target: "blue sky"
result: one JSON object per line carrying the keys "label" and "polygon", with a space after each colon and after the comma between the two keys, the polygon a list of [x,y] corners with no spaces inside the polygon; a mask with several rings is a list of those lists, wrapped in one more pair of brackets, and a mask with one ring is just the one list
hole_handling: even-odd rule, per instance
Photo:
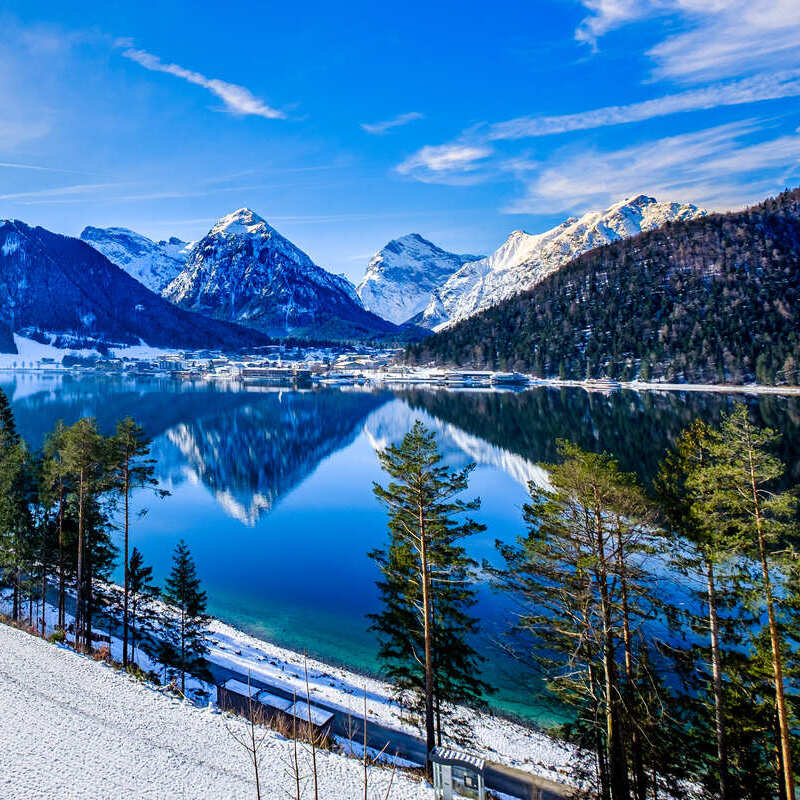
{"label": "blue sky", "polygon": [[449,250],[474,253],[491,252],[514,229],[541,231],[567,216],[641,192],[721,209],[740,206],[800,182],[800,4],[795,0],[544,0],[521,2],[358,3],[162,2],[158,4],[5,0],[0,18],[0,214],[76,236],[84,225],[125,225],[154,238],[198,238],[224,213],[249,205],[325,267],[360,279],[370,254],[395,237],[415,230]]}

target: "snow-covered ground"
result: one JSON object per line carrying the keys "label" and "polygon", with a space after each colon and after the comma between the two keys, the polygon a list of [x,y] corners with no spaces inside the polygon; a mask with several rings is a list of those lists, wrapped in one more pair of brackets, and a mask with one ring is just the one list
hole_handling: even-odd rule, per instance
{"label": "snow-covered ground", "polygon": [[[0,353],[0,369],[10,369],[30,367],[56,368],[66,355],[78,355],[85,358],[100,357],[100,353],[95,350],[73,350],[58,348],[48,344],[44,344],[17,334],[13,334],[18,353],[14,354]],[[42,365],[42,359],[52,359],[52,363]]]}
{"label": "snow-covered ground", "polygon": [[[301,697],[306,696],[305,667],[307,663],[311,701],[352,714],[353,718],[362,718],[366,693],[368,720],[424,739],[423,731],[409,722],[402,708],[393,698],[393,689],[389,683],[342,668],[332,666],[249,635],[213,618],[209,625],[211,644],[207,659],[214,663]],[[562,783],[573,783],[572,763],[576,754],[572,747],[539,731],[500,717],[463,708],[458,714],[470,728],[472,739],[467,750],[488,760]],[[216,699],[212,688],[192,679],[187,681],[187,694],[197,697],[195,690],[205,691],[212,701]],[[135,659],[145,671],[160,672],[160,667],[138,650]],[[55,627],[56,609],[48,603],[46,614],[47,632]],[[116,636],[111,638],[111,656],[121,662],[121,642]],[[10,594],[0,598],[0,611],[10,613]],[[162,614],[166,608],[159,603],[159,610]],[[98,623],[98,631],[103,632],[103,626]],[[459,743],[451,741],[454,746],[460,747]]]}
{"label": "snow-covered ground", "polygon": [[[76,356],[86,359],[103,357],[99,351],[92,349],[65,349],[42,343],[13,333],[18,354],[0,353],[0,369],[58,369],[65,356]],[[110,348],[110,355],[115,358],[127,358],[141,360],[155,360],[181,352],[174,349],[151,347],[140,340],[140,344]]]}
{"label": "snow-covered ground", "polygon": [[[0,623],[0,726],[3,742],[0,752],[0,797],[18,800],[113,798],[117,800],[169,800],[176,798],[219,800],[255,798],[253,771],[245,750],[234,741],[227,728],[244,732],[244,721],[169,696],[110,667]],[[348,800],[363,797],[362,768],[358,761],[334,753],[318,752],[321,799]],[[294,797],[289,770],[291,742],[268,730],[261,752],[261,786],[263,798]],[[390,800],[423,800],[434,797],[431,788],[400,772],[393,776]],[[391,775],[388,769],[373,767],[369,771],[370,798],[384,798]],[[303,774],[309,774],[310,756],[301,752]],[[303,797],[312,797],[310,779],[305,778]]]}

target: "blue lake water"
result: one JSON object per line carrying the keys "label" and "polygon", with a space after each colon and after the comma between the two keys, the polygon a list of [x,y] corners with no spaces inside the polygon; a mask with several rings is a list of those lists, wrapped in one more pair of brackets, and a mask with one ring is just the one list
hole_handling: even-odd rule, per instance
{"label": "blue lake water", "polygon": [[[169,570],[174,546],[182,538],[189,544],[208,595],[210,613],[256,636],[361,670],[377,673],[376,644],[365,615],[377,609],[376,569],[366,552],[386,542],[386,517],[371,493],[373,481],[383,481],[375,450],[400,439],[418,417],[435,431],[450,467],[476,462],[468,495],[483,498],[478,518],[488,529],[467,543],[472,558],[495,560],[495,539],[510,540],[522,532],[521,508],[527,497],[526,482],[543,477],[537,463],[555,458],[555,438],[570,438],[588,449],[607,449],[646,482],[651,478],[663,450],[696,415],[715,422],[736,398],[711,393],[589,394],[580,389],[541,388],[519,393],[329,389],[302,392],[160,379],[0,373],[0,385],[10,396],[21,432],[35,449],[58,418],[70,424],[81,416],[95,416],[103,432],[111,432],[117,419],[130,413],[152,436],[160,484],[172,493],[164,500],[139,492],[135,506],[148,512],[135,521],[132,536],[160,583]],[[498,708],[546,721],[552,713],[542,704],[540,684],[500,651],[496,643],[509,620],[508,602],[482,585],[476,614],[481,620],[480,646],[487,658],[483,676],[498,689],[491,702]],[[758,420],[784,431],[782,454],[796,483],[800,480],[800,405],[797,398],[769,397],[748,400]]]}

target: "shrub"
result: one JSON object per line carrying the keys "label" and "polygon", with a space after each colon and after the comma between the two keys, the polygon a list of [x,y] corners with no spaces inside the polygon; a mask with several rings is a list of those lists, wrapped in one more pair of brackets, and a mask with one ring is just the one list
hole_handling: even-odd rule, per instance
{"label": "shrub", "polygon": [[48,642],[55,644],[63,644],[66,640],[66,632],[60,628],[53,631],[48,638]]}

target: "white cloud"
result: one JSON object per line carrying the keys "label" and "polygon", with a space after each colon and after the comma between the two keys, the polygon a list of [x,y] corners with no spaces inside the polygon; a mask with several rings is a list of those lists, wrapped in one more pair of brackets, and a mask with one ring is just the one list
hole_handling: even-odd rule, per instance
{"label": "white cloud", "polygon": [[25,170],[74,174],[88,175],[93,173],[89,173],[79,170],[75,170],[51,167],[47,166],[29,164],[12,162],[0,162],[0,168]]}
{"label": "white cloud", "polygon": [[0,119],[0,150],[12,150],[30,141],[44,137],[51,129],[51,125],[47,122],[40,120],[30,121],[26,120]]}
{"label": "white cloud", "polygon": [[397,116],[389,120],[373,123],[361,123],[361,128],[368,133],[378,135],[383,134],[391,129],[405,125],[413,121],[424,118],[423,114],[419,112],[408,112]]}
{"label": "white cloud", "polygon": [[672,35],[650,50],[649,54],[656,62],[654,77],[691,81],[697,81],[745,74],[755,70],[782,69],[800,66],[800,2],[796,0],[738,0],[727,4],[724,11],[702,16],[694,30]]}
{"label": "white cloud", "polygon": [[123,51],[122,55],[151,71],[166,73],[180,78],[188,82],[205,88],[221,100],[229,113],[240,115],[253,115],[271,119],[286,119],[285,113],[268,105],[245,87],[206,76],[173,63],[164,63],[156,56],[142,49],[129,48]]}
{"label": "white cloud", "polygon": [[773,73],[767,73],[736,81],[714,85],[627,105],[613,106],[571,114],[555,116],[526,116],[490,125],[488,140],[506,140],[549,135],[640,121],[671,114],[736,105],[800,95],[800,70]]}
{"label": "white cloud", "polygon": [[556,153],[541,171],[518,176],[528,184],[523,196],[504,210],[509,213],[536,213],[584,209],[591,206],[607,205],[624,197],[642,193],[650,194],[664,200],[689,200],[718,210],[742,205],[784,188],[787,183],[800,177],[800,135],[785,135],[755,143],[745,140],[762,130],[758,122],[752,120],[724,125],[609,151],[574,149]]}
{"label": "white cloud", "polygon": [[649,18],[675,16],[683,22],[682,28],[651,48],[647,54],[656,62],[652,76],[692,82],[740,76],[767,69],[787,69],[800,66],[800,2],[796,0],[580,0],[590,13],[580,24],[576,31],[576,39],[596,47],[599,38],[614,29]]}
{"label": "white cloud", "polygon": [[607,32],[638,19],[644,18],[655,12],[653,6],[659,5],[651,0],[581,0],[583,5],[591,12],[580,24],[575,33],[576,40],[596,46],[597,40]]}
{"label": "white cloud", "polygon": [[395,168],[398,173],[412,177],[422,182],[451,184],[478,182],[481,178],[478,172],[484,162],[493,152],[489,146],[456,143],[437,146],[425,146],[407,158]]}
{"label": "white cloud", "polygon": [[95,192],[113,187],[117,187],[126,184],[120,183],[97,183],[93,184],[79,184],[52,188],[40,190],[36,190],[12,193],[0,195],[0,200],[19,200],[42,199],[60,198],[68,196],[82,195]]}

